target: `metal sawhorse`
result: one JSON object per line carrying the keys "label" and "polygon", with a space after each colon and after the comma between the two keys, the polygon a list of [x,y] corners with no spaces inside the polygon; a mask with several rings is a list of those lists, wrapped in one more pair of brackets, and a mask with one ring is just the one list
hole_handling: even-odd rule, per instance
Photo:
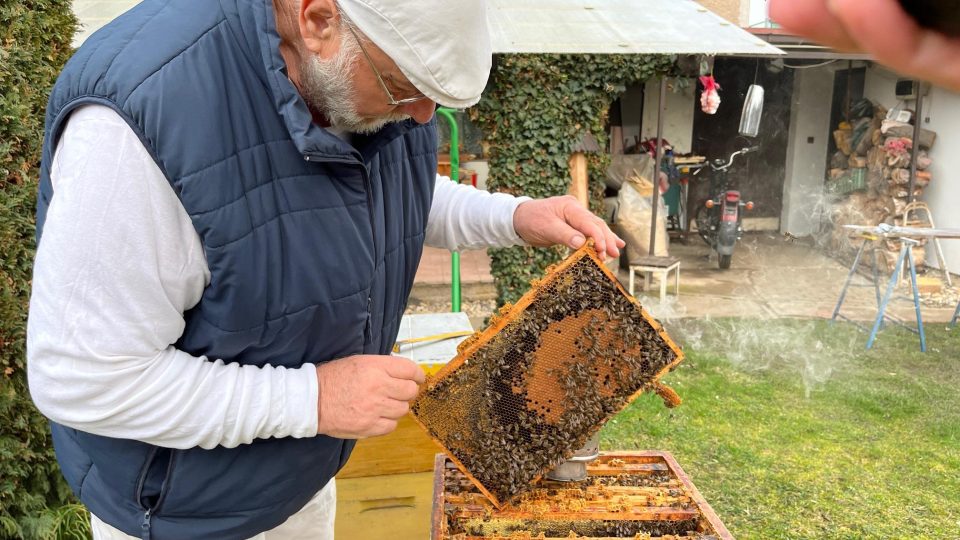
{"label": "metal sawhorse", "polygon": [[957,324],[959,318],[960,320],[960,302],[958,302],[958,304],[956,308],[952,318],[950,324],[951,327],[955,327]]}
{"label": "metal sawhorse", "polygon": [[[866,345],[866,349],[871,349],[885,320],[895,323],[919,335],[921,352],[926,352],[926,343],[922,320],[916,270],[912,250],[919,242],[910,238],[900,237],[901,248],[897,263],[890,278],[884,295],[881,298],[875,246],[871,249],[873,286],[875,288],[877,303],[877,314]],[[906,325],[901,321],[886,314],[886,310],[892,297],[906,260],[909,266],[917,326],[915,329]],[[843,287],[831,319],[831,323],[839,318],[852,322],[862,329],[867,330],[864,326],[840,314],[840,311],[848,290],[861,262],[863,253],[869,244],[873,244],[882,238],[879,236],[867,233],[860,233],[864,240],[859,249]],[[960,305],[957,312],[960,313]]]}

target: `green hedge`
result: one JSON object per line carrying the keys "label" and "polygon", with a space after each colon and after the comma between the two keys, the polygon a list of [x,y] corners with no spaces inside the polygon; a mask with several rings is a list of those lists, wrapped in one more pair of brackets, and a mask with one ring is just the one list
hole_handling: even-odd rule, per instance
{"label": "green hedge", "polygon": [[83,515],[76,505],[70,505],[70,495],[62,480],[52,451],[47,424],[31,403],[26,385],[25,360],[25,332],[34,244],[34,214],[36,186],[42,141],[44,113],[48,92],[62,66],[72,52],[71,41],[76,25],[69,0],[0,0],[0,537],[19,538],[71,537],[69,530],[80,531],[75,521]]}
{"label": "green hedge", "polygon": [[[481,127],[490,146],[488,187],[492,190],[538,198],[567,194],[570,182],[568,159],[572,149],[586,133],[592,133],[602,149],[607,146],[606,123],[609,106],[630,84],[675,71],[675,56],[619,55],[501,55],[491,76],[491,84],[480,103],[470,111],[471,119]],[[530,280],[542,276],[547,266],[560,260],[567,250],[560,248],[519,248],[491,249],[491,271],[495,278],[500,304],[516,301],[529,287]],[[604,154],[589,155],[591,200],[591,209],[598,214],[602,208],[603,174],[610,158]]]}

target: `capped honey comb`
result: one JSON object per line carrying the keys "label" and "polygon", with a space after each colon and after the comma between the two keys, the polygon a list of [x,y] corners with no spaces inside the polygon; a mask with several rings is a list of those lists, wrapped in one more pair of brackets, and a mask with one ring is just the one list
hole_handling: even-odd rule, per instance
{"label": "capped honey comb", "polygon": [[657,322],[623,288],[596,255],[590,243],[550,270],[514,306],[505,306],[487,329],[462,342],[457,357],[429,380],[411,407],[414,416],[474,484],[498,509],[513,500],[550,469],[572,455],[611,417],[647,389],[656,390],[669,403],[678,401],[675,393],[659,384],[658,379],[682,360],[682,353]]}

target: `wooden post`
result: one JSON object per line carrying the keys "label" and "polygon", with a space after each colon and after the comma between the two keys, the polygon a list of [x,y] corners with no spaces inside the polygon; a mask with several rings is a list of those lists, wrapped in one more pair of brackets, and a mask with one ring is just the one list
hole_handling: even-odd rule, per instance
{"label": "wooden post", "polygon": [[922,130],[921,125],[923,109],[924,87],[925,83],[920,80],[916,80],[917,90],[918,95],[916,100],[916,104],[914,118],[914,126],[912,139],[911,158],[909,171],[910,175],[908,183],[908,195],[907,200],[908,204],[914,202],[914,193],[916,184],[917,172],[917,159],[920,147],[920,141]]}
{"label": "wooden post", "polygon": [[653,185],[651,205],[652,205],[649,250],[648,254],[652,257],[656,255],[656,246],[660,192],[660,180],[661,166],[664,152],[662,147],[664,124],[667,81],[666,76],[661,76],[660,85],[658,107],[658,118],[656,136],[656,147],[655,164],[652,181]]}
{"label": "wooden post", "polygon": [[618,125],[611,126],[610,151],[611,155],[618,155],[623,154],[624,147],[623,130],[622,126]]}
{"label": "wooden post", "polygon": [[586,155],[582,152],[575,152],[570,156],[569,163],[569,167],[572,181],[569,188],[568,193],[576,198],[585,208],[589,208],[589,204],[588,167]]}

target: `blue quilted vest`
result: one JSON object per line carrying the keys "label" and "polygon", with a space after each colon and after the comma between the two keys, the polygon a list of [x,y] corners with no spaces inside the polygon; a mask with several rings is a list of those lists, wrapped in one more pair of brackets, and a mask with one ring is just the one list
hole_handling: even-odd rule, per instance
{"label": "blue quilted vest", "polygon": [[[176,346],[192,354],[248,365],[296,367],[362,353],[387,354],[393,345],[420,257],[435,179],[437,142],[435,124],[397,123],[348,144],[312,123],[309,111],[286,75],[270,0],[145,0],[87,40],[61,73],[49,100],[37,216],[38,240],[53,195],[49,174],[53,151],[71,110],[93,102],[113,108],[136,132],[182,202],[200,236],[212,277],[198,305],[186,314],[186,329]],[[355,442],[322,436],[306,439],[262,439],[234,448],[176,450],[90,434],[53,423],[52,430],[58,459],[65,477],[82,502],[99,518],[130,535],[167,539],[206,538],[246,538],[277,526],[298,510],[337,473],[349,456]]]}

